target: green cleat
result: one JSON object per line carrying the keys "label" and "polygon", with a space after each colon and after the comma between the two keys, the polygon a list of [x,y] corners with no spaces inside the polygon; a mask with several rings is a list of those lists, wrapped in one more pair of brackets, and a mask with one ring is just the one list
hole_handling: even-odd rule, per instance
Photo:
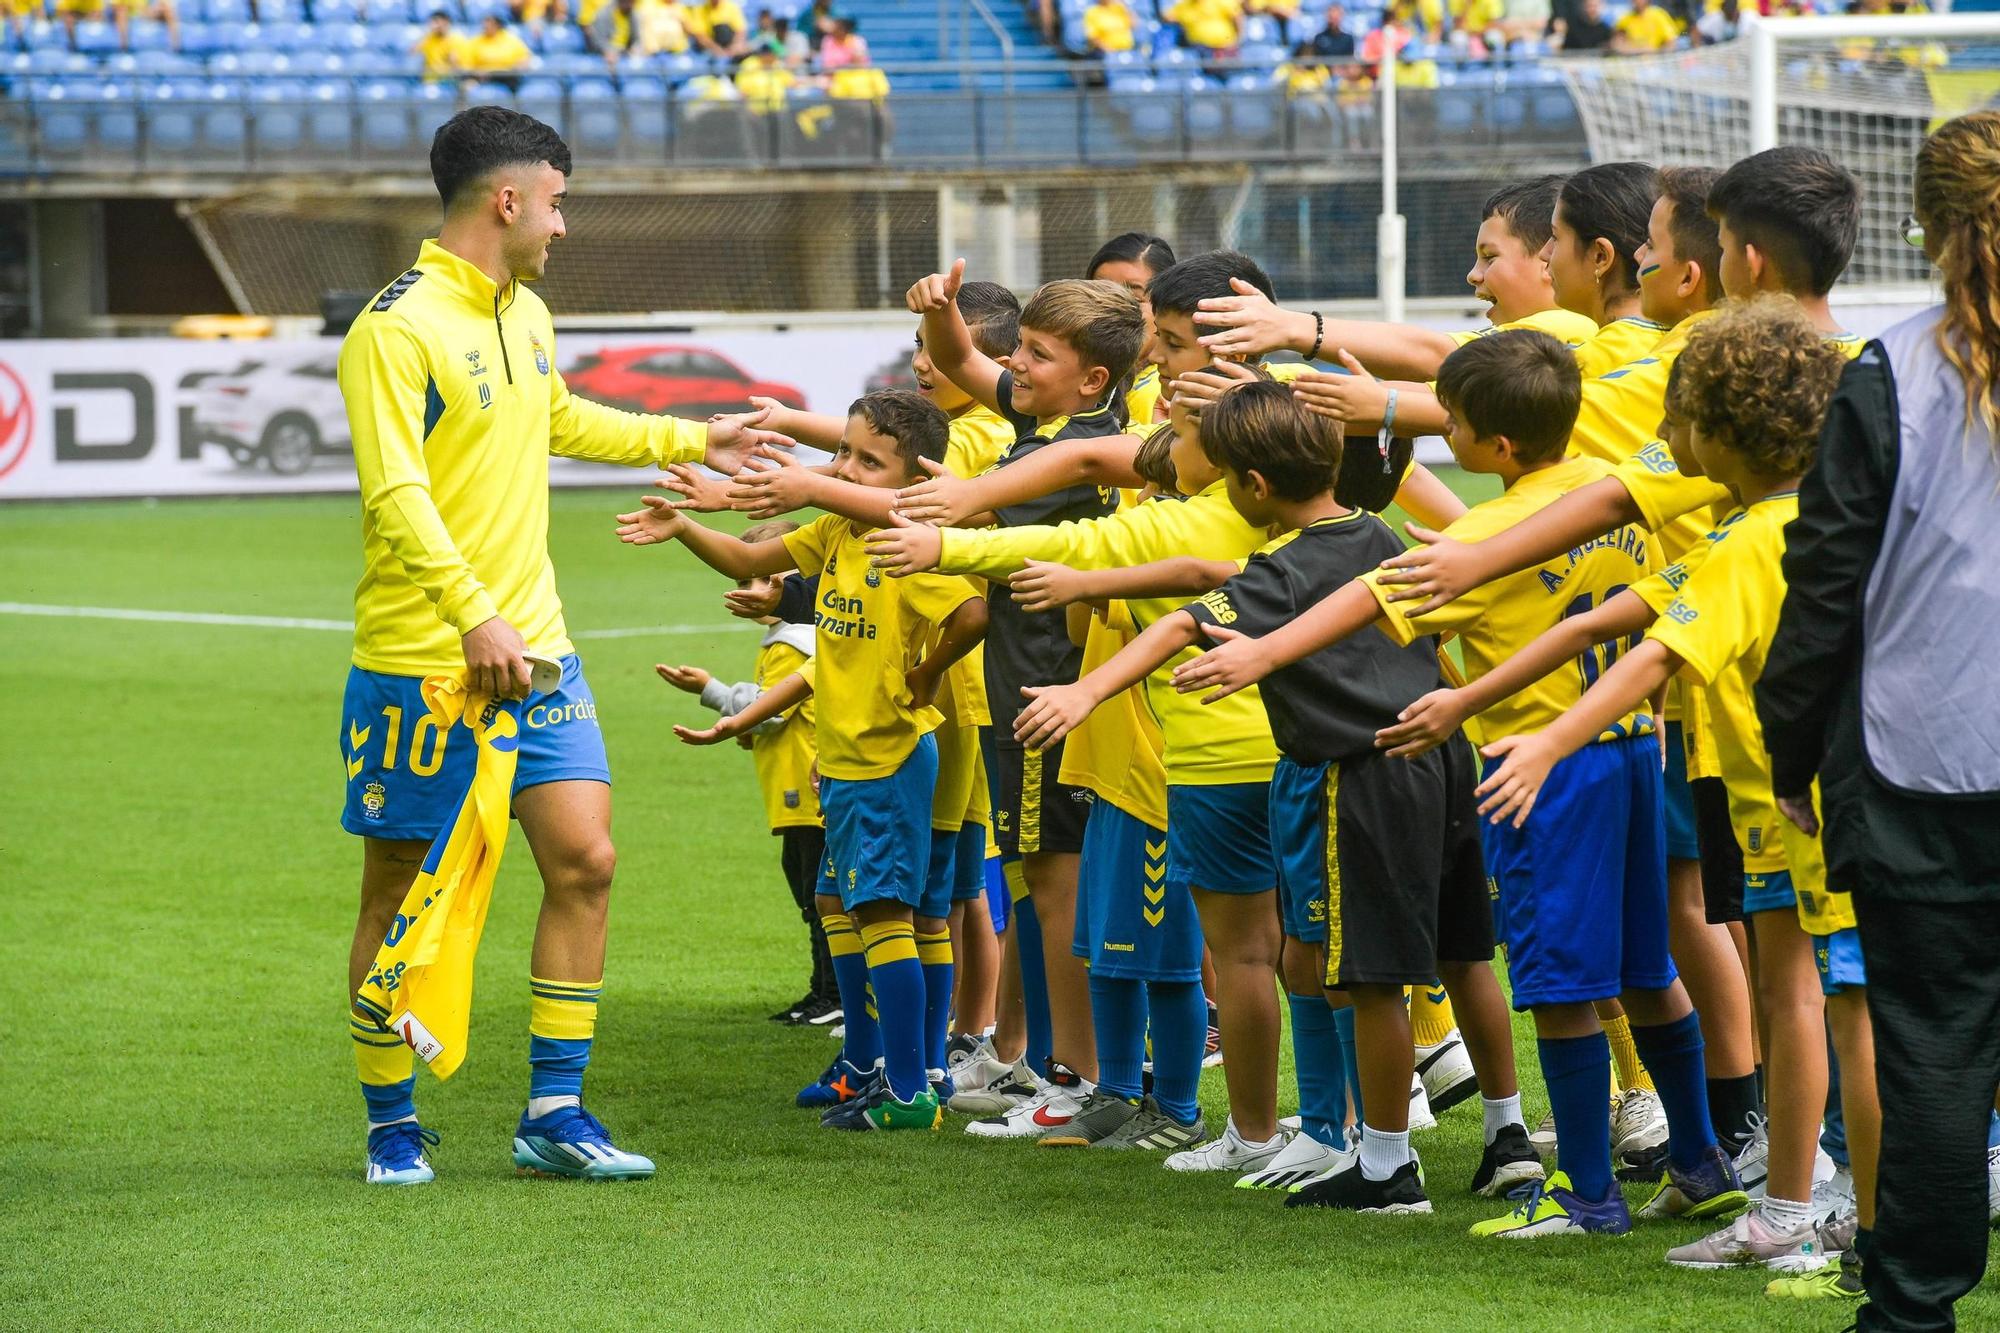
{"label": "green cleat", "polygon": [[1861,1300],[1865,1295],[1859,1262],[1848,1255],[1839,1263],[1806,1274],[1775,1279],[1767,1284],[1765,1294],[1771,1298],[1798,1300],[1839,1300],[1853,1302]]}
{"label": "green cleat", "polygon": [[944,1120],[942,1107],[934,1091],[927,1086],[908,1102],[900,1102],[893,1097],[885,1080],[873,1093],[834,1108],[822,1118],[822,1127],[856,1131],[883,1130],[937,1130]]}

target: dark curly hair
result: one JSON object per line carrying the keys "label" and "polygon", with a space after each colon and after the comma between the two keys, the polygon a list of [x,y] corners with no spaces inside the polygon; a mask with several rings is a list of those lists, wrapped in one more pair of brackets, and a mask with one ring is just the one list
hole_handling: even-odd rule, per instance
{"label": "dark curly hair", "polygon": [[1841,348],[1825,339],[1790,296],[1772,295],[1732,304],[1697,326],[1678,359],[1673,405],[1701,435],[1740,456],[1748,469],[1767,480],[1800,476],[1813,463],[1827,406],[1849,358]]}
{"label": "dark curly hair", "polygon": [[918,458],[942,463],[949,435],[949,419],[941,409],[917,392],[897,389],[872,392],[855,400],[849,407],[849,416],[859,416],[873,431],[896,441],[900,458],[913,476],[923,475]]}

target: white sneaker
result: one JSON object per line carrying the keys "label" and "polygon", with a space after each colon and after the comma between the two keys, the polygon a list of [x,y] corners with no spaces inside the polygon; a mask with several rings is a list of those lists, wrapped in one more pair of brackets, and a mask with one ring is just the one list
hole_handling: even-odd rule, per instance
{"label": "white sneaker", "polygon": [[1247,1142],[1238,1132],[1231,1118],[1224,1135],[1198,1147],[1169,1155],[1164,1163],[1167,1169],[1184,1172],[1225,1171],[1241,1173],[1259,1170],[1274,1160],[1286,1146],[1287,1140],[1282,1132],[1261,1144]]}
{"label": "white sneaker", "polygon": [[1450,1109],[1478,1092],[1478,1082],[1467,1051],[1458,1031],[1454,1028],[1440,1044],[1415,1047],[1416,1070],[1423,1083],[1433,1114]]}
{"label": "white sneaker", "polygon": [[974,1137],[997,1138],[1036,1138],[1068,1125],[1081,1108],[1081,1102],[1095,1086],[1058,1063],[1051,1062],[1052,1078],[1044,1083],[1039,1090],[1004,1113],[976,1120],[967,1125],[966,1132]]}
{"label": "white sneaker", "polygon": [[1302,1129],[1302,1115],[1293,1115],[1280,1118],[1278,1122],[1280,1130],[1295,1133]]}
{"label": "white sneaker", "polygon": [[1760,1114],[1752,1113],[1749,1119],[1752,1135],[1751,1140],[1736,1157],[1733,1164],[1743,1189],[1750,1200],[1755,1202],[1765,1198],[1768,1173],[1769,1141],[1767,1120]]}
{"label": "white sneaker", "polygon": [[989,1046],[951,1071],[953,1092],[946,1104],[955,1112],[977,1116],[1001,1115],[1025,1102],[1039,1090],[1041,1083],[1028,1068],[1024,1060],[1009,1063],[994,1057]]}
{"label": "white sneaker", "polygon": [[1345,1156],[1336,1149],[1321,1143],[1306,1133],[1300,1132],[1294,1135],[1277,1156],[1260,1169],[1248,1172],[1236,1182],[1235,1187],[1241,1189],[1261,1189],[1288,1190],[1327,1173]]}
{"label": "white sneaker", "polygon": [[1664,1109],[1656,1093],[1646,1089],[1634,1088],[1626,1090],[1620,1097],[1612,1116],[1612,1144],[1614,1161],[1623,1161],[1629,1157],[1656,1149],[1667,1141],[1669,1130]]}
{"label": "white sneaker", "polygon": [[1841,1170],[1827,1152],[1816,1146],[1812,1178],[1814,1186],[1830,1180]]}
{"label": "white sneaker", "polygon": [[1529,1136],[1529,1142],[1539,1155],[1546,1159],[1551,1158],[1555,1155],[1557,1146],[1557,1132],[1555,1118],[1552,1111],[1543,1117],[1538,1126]]}
{"label": "white sneaker", "polygon": [[1413,1073],[1408,1120],[1408,1130],[1413,1132],[1428,1130],[1436,1127],[1437,1122],[1432,1111],[1423,1077]]}
{"label": "white sneaker", "polygon": [[1848,1168],[1837,1168],[1829,1178],[1814,1185],[1809,1201],[1812,1222],[1817,1226],[1832,1222],[1854,1211],[1856,1207],[1855,1183]]}
{"label": "white sneaker", "polygon": [[828,1030],[829,1037],[835,1041],[844,1041],[846,1026],[843,1022],[832,1025]]}
{"label": "white sneaker", "polygon": [[1989,1224],[2000,1224],[2000,1147],[1993,1147],[1988,1151]]}

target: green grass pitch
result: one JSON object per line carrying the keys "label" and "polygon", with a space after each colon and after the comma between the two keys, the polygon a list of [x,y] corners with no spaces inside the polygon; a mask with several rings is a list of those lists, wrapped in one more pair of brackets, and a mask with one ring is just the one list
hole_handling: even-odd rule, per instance
{"label": "green grass pitch", "polygon": [[[10,789],[0,821],[0,961],[18,984],[0,1064],[10,1121],[0,1153],[0,1327],[1068,1327],[1826,1329],[1846,1324],[1850,1310],[1767,1303],[1761,1273],[1677,1273],[1660,1256],[1700,1228],[1648,1224],[1627,1238],[1532,1245],[1475,1244],[1464,1229],[1496,1208],[1463,1193],[1477,1160],[1477,1106],[1460,1107],[1419,1141],[1438,1215],[1389,1221],[1284,1211],[1280,1199],[1164,1172],[1153,1158],[973,1142],[954,1116],[937,1136],[834,1136],[789,1102],[834,1050],[820,1032],[777,1029],[762,1016],[803,989],[805,952],[744,754],[679,747],[667,727],[706,715],[650,673],[661,659],[746,674],[756,638],[725,619],[721,582],[678,549],[629,551],[612,539],[610,518],[628,494],[558,494],[551,543],[574,630],[693,625],[694,631],[582,640],[615,771],[619,864],[606,992],[588,1099],[626,1145],[660,1162],[653,1182],[599,1187],[514,1177],[508,1143],[525,1091],[526,958],[538,887],[517,837],[485,936],[470,1060],[447,1087],[423,1074],[419,1107],[442,1136],[436,1185],[404,1192],[363,1186],[361,1112],[345,1030],[342,979],[361,849],[337,827],[339,698],[349,644],[339,631],[0,616],[13,687],[5,743]],[[345,498],[16,506],[0,517],[8,601],[346,620],[359,563],[356,502]],[[1519,1048],[1531,1124],[1545,1109],[1524,1024]],[[1966,1327],[2000,1325],[2000,1301],[1985,1293],[1963,1305]],[[1224,1115],[1220,1070],[1203,1089],[1212,1126]]]}

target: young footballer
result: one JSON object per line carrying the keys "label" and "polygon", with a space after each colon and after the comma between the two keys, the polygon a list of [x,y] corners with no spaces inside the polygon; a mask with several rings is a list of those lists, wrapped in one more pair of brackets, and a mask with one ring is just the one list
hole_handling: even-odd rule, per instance
{"label": "young footballer", "polygon": [[[1155,278],[1176,264],[1175,254],[1165,238],[1129,231],[1113,238],[1098,249],[1086,267],[1085,277],[1092,280],[1112,281],[1126,288],[1141,304],[1148,320],[1148,346],[1151,340],[1151,313],[1146,290]],[[1147,357],[1135,369],[1125,399],[1127,420],[1133,427],[1142,429],[1163,421],[1162,379],[1157,366]]]}
{"label": "young footballer", "polygon": [[[770,832],[781,841],[781,862],[787,885],[810,933],[811,979],[804,997],[770,1016],[773,1022],[819,1025],[839,1020],[839,998],[814,900],[824,857],[824,829],[810,776],[815,757],[812,705],[809,700],[791,711],[777,713],[741,734],[752,753]],[[814,652],[814,635],[810,626],[786,624],[774,616],[765,616],[766,633],[758,651],[751,680],[727,685],[699,666],[656,664],[655,671],[665,683],[693,695],[724,718],[742,712],[754,699],[797,670]],[[797,528],[794,522],[776,520],[747,527],[740,539],[750,544],[781,537]],[[783,576],[746,580],[738,588],[754,595],[766,592],[755,584],[775,584]]]}
{"label": "young footballer", "polygon": [[[978,642],[986,629],[985,605],[969,582],[943,577],[889,584],[869,565],[855,523],[834,513],[776,540],[750,545],[702,528],[660,496],[647,496],[644,509],[620,516],[619,537],[635,546],[677,539],[718,572],[740,579],[792,568],[820,578],[815,660],[822,807],[826,815],[828,852],[819,905],[846,1013],[845,1049],[827,1083],[867,1078],[868,1088],[829,1109],[822,1122],[844,1129],[934,1128],[942,1113],[923,1058],[927,986],[916,935],[938,936],[947,924],[927,899],[930,811],[937,774],[936,699],[949,668]],[[835,460],[836,477],[889,490],[916,474],[918,457],[942,458],[949,427],[942,411],[909,391],[885,391],[856,399]]]}
{"label": "young footballer", "polygon": [[[1610,1054],[1591,1001],[1617,996],[1632,1016],[1634,1040],[1659,1089],[1670,1123],[1669,1155],[1704,1205],[1718,1211],[1744,1202],[1727,1158],[1715,1144],[1706,1105],[1700,1027],[1668,954],[1659,750],[1650,711],[1634,709],[1608,723],[1559,776],[1560,800],[1521,828],[1489,824],[1483,831],[1488,872],[1496,884],[1516,1007],[1531,1010],[1559,1135],[1558,1171],[1507,1215],[1475,1226],[1473,1234],[1508,1239],[1629,1230],[1631,1218],[1613,1180],[1609,1118],[1603,1094],[1610,1078]],[[1468,534],[1503,527],[1606,471],[1601,461],[1564,456],[1581,386],[1574,359],[1558,341],[1537,331],[1511,329],[1461,347],[1441,367],[1438,391],[1450,414],[1449,442],[1463,467],[1500,476],[1507,491],[1453,525]],[[1581,614],[1658,567],[1650,539],[1630,527],[1489,588],[1425,629],[1458,633],[1470,681],[1568,615]],[[1423,632],[1385,597],[1374,573],[1336,591],[1288,625],[1260,639],[1232,639],[1178,670],[1176,688],[1220,698],[1374,624],[1402,643]],[[1477,739],[1486,743],[1544,726],[1569,710],[1605,659],[1593,655],[1474,718]]]}

